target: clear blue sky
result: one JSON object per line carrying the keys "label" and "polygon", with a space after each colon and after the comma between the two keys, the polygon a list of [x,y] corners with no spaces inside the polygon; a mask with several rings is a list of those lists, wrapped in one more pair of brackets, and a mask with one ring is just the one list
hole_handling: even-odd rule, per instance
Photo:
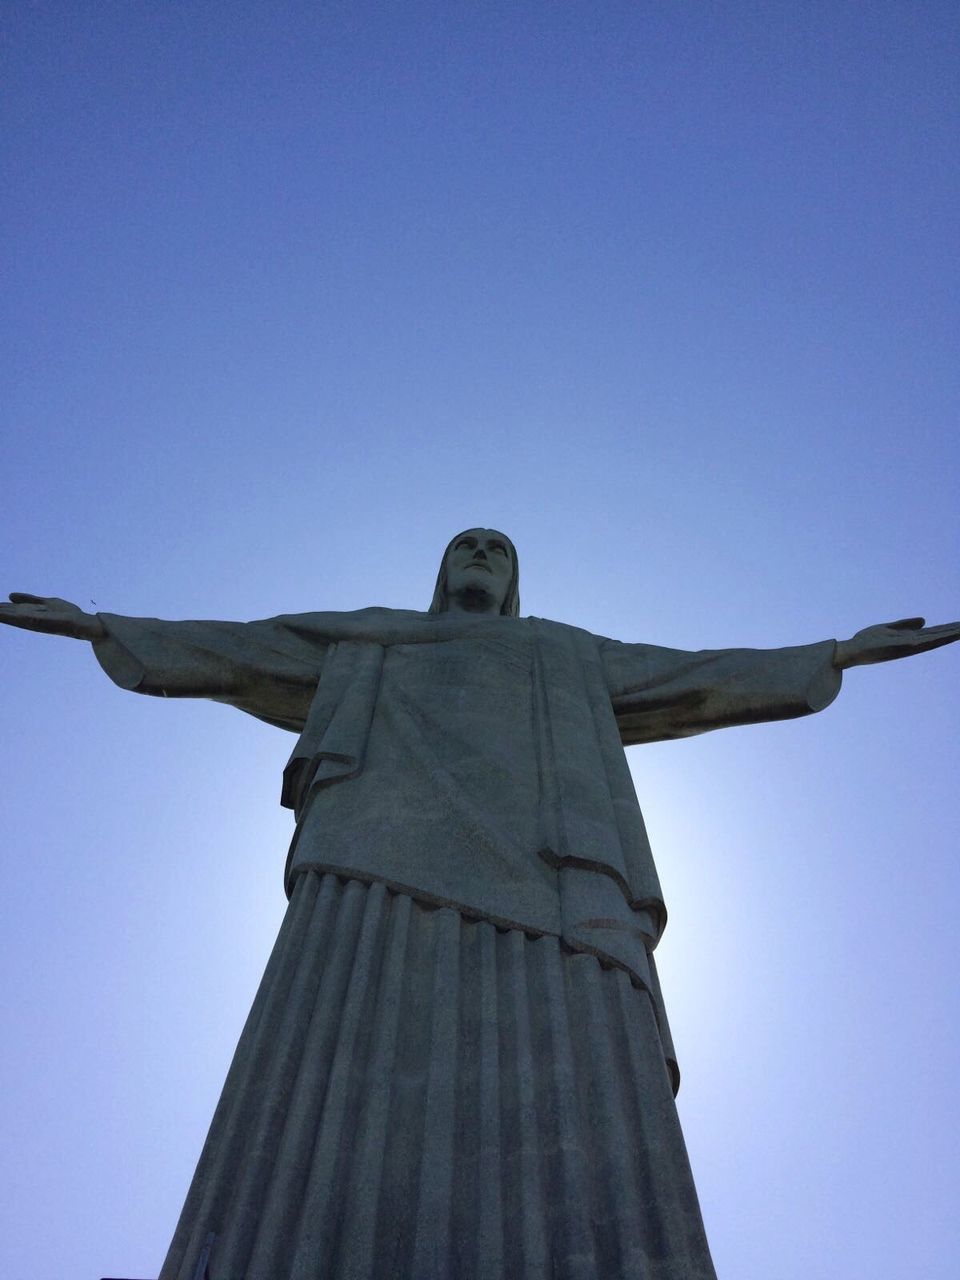
{"label": "clear blue sky", "polygon": [[[246,618],[311,608],[426,607],[445,540],[472,523],[503,527],[520,548],[523,610],[618,637],[690,648],[801,643],[918,612],[940,622],[960,616],[958,278],[960,16],[952,3],[456,2],[39,1],[5,6],[2,206],[4,255],[2,585],[135,615]],[[660,965],[684,1075],[679,1107],[722,1280],[952,1280],[960,1250],[957,1119],[960,1031],[957,993],[960,653],[948,648],[911,662],[850,672],[839,700],[821,716],[636,750],[630,756],[671,913]],[[218,705],[144,700],[115,690],[80,643],[5,630],[0,639],[3,864],[0,1275],[33,1280],[156,1275],[284,904],[280,878],[291,822],[277,800],[290,737]]]}

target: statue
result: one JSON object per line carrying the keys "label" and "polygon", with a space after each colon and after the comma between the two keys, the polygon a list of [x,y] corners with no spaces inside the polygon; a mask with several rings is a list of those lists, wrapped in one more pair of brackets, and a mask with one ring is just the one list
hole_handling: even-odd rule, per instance
{"label": "statue", "polygon": [[714,1275],[673,1099],[679,1078],[653,956],[666,913],[622,746],[813,713],[834,700],[845,668],[904,657],[960,639],[960,623],[928,628],[919,617],[864,629],[850,639],[775,650],[683,651],[606,639],[568,625],[519,615],[518,556],[508,537],[475,528],[455,537],[444,554],[429,612],[383,609],[291,615],[247,623],[153,620],[87,613],[62,600],[14,593],[0,611],[3,623],[89,640],[105,672],[122,688],[156,696],[213,698],[297,734],[281,791],[297,822],[285,873],[290,905],[241,1038],[160,1280],[227,1280],[547,1277],[706,1280]]}

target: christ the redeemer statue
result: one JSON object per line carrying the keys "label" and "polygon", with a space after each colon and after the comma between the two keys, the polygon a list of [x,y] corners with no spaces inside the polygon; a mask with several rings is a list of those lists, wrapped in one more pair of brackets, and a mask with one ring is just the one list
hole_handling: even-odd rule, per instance
{"label": "christ the redeemer statue", "polygon": [[290,905],[240,1041],[160,1280],[706,1280],[714,1275],[673,1098],[678,1076],[653,956],[666,915],[623,747],[819,711],[836,697],[844,668],[906,656],[960,639],[960,624],[928,628],[917,618],[864,629],[851,639],[775,650],[682,651],[605,639],[571,626],[519,615],[517,556],[511,541],[496,531],[474,528],[454,538],[445,551],[430,609],[305,613],[252,622],[166,621],[89,614],[62,600],[15,594],[0,610],[3,623],[91,640],[102,667],[120,687],[152,695],[219,700],[299,735],[284,774],[282,800],[297,816],[285,879]]}

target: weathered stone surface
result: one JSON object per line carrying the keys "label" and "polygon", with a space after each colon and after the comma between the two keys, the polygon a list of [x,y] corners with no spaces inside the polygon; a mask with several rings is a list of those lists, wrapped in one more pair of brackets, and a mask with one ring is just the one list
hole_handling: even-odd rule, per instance
{"label": "weathered stone surface", "polygon": [[520,1277],[713,1276],[652,1004],[624,973],[564,948],[558,940],[470,920],[449,908],[429,908],[381,886],[310,871],[297,878],[286,921],[247,1024],[161,1279],[191,1278],[208,1223],[219,1227],[210,1276]]}
{"label": "weathered stone surface", "polygon": [[235,1057],[161,1280],[238,1280],[484,1277],[693,1280],[714,1276],[672,1097],[677,1071],[653,956],[666,913],[622,747],[734,725],[810,714],[836,697],[843,668],[904,656],[960,639],[960,625],[926,629],[919,618],[865,629],[850,640],[775,650],[682,651],[610,640],[559,623],[519,616],[517,553],[503,533],[474,528],[450,542],[428,613],[379,609],[283,616],[252,623],[162,621],[87,614],[65,601],[18,595],[0,609],[0,622],[89,639],[103,668],[123,688],[160,696],[214,698],[298,734],[284,777],[283,800],[298,817],[286,873],[291,905]]}

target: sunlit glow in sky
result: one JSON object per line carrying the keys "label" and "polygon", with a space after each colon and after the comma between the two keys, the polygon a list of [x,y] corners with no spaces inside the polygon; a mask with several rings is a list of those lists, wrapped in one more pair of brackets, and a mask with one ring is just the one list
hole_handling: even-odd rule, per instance
{"label": "sunlit glow in sky", "polygon": [[[6,9],[2,203],[6,267],[1,455],[4,589],[61,595],[91,609],[164,617],[250,618],[300,610],[427,606],[447,538],[472,524],[503,528],[520,550],[522,610],[616,637],[689,648],[807,643],[917,612],[942,622],[960,615],[956,110],[960,40],[955,4],[869,4],[452,3],[48,2]],[[957,1119],[960,1042],[956,965],[960,652],[945,649],[915,661],[848,673],[838,701],[819,716],[632,750],[630,758],[671,914],[659,964],[683,1075],[680,1108],[718,1273],[729,1280],[953,1280],[959,1251]],[[218,705],[135,698],[110,685],[83,644],[5,630],[1,635],[4,1004],[0,1029],[4,1277],[156,1276],[283,908],[282,869],[292,822],[277,802],[290,736]]]}

